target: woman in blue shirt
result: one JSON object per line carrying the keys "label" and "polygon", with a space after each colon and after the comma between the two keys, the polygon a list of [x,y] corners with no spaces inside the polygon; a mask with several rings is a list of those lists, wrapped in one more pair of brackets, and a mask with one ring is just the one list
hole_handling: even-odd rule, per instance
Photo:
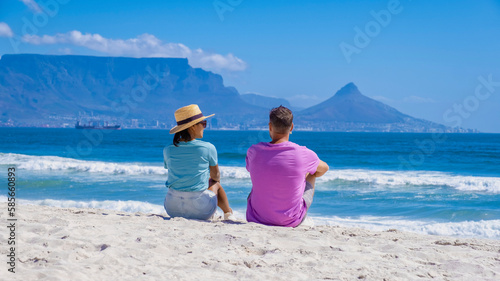
{"label": "woman in blue shirt", "polygon": [[216,211],[217,205],[222,209],[226,220],[235,220],[225,192],[220,183],[220,174],[216,149],[213,144],[199,140],[203,137],[203,133],[207,123],[205,119],[215,115],[204,116],[198,106],[194,104],[179,108],[175,113],[177,125],[170,130],[170,134],[174,134],[173,144],[164,148],[164,164],[168,172],[168,178],[166,184],[168,191],[164,203],[165,209],[170,216],[204,220],[210,219]]}

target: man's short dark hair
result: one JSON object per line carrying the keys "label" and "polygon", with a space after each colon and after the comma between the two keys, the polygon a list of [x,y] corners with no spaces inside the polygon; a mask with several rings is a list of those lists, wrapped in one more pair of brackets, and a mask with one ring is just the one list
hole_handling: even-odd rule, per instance
{"label": "man's short dark hair", "polygon": [[280,106],[272,109],[269,116],[270,118],[270,123],[272,124],[273,128],[277,133],[282,134],[287,133],[287,131],[291,128],[293,120],[293,115],[290,109],[280,105]]}

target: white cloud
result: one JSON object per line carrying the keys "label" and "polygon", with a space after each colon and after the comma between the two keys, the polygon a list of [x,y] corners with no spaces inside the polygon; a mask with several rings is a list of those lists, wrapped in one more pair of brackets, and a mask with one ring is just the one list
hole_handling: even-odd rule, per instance
{"label": "white cloud", "polygon": [[59,33],[53,36],[45,35],[41,36],[35,35],[27,35],[23,36],[23,41],[27,43],[38,45],[45,44],[66,44],[84,47],[96,51],[113,56],[150,57],[176,57],[187,58],[192,66],[217,71],[223,70],[236,71],[242,71],[246,69],[247,65],[244,61],[230,53],[226,55],[206,52],[201,49],[192,50],[188,47],[180,43],[166,43],[157,38],[153,35],[146,33],[130,39],[111,39],[103,37],[98,34],[91,34],[87,33],[83,34],[79,31],[74,30],[66,33]]}
{"label": "white cloud", "polygon": [[391,99],[383,96],[375,96],[371,97],[371,98],[384,103],[390,103],[395,101]]}
{"label": "white cloud", "polygon": [[71,49],[69,48],[59,48],[57,51],[58,53],[66,55],[69,55],[73,53]]}
{"label": "white cloud", "polygon": [[319,97],[315,95],[310,95],[300,94],[288,98],[288,99],[293,100],[312,100],[317,101],[321,99]]}
{"label": "white cloud", "polygon": [[39,5],[33,0],[19,0],[22,2],[33,12],[38,13],[42,12],[42,11]]}
{"label": "white cloud", "polygon": [[0,22],[0,37],[13,37],[14,35],[10,27],[4,22]]}
{"label": "white cloud", "polygon": [[284,99],[287,99],[293,107],[294,106],[304,108],[310,107],[324,101],[324,98],[321,98],[316,95],[315,95],[298,94],[291,97],[287,97]]}
{"label": "white cloud", "polygon": [[395,103],[414,103],[412,104],[418,103],[422,104],[423,103],[436,103],[435,99],[429,98],[421,97],[413,95],[412,96],[408,96],[401,99],[392,99],[387,97],[381,96],[375,96],[371,97],[371,98],[384,103],[390,103],[388,104]]}
{"label": "white cloud", "polygon": [[[246,91],[245,94],[253,94],[266,97],[275,98],[282,98],[274,95],[270,95],[264,94],[260,92],[254,91]],[[286,99],[288,98],[283,98]]]}
{"label": "white cloud", "polygon": [[411,95],[413,96],[406,97],[402,100],[405,102],[412,103],[436,103],[435,99],[422,97]]}

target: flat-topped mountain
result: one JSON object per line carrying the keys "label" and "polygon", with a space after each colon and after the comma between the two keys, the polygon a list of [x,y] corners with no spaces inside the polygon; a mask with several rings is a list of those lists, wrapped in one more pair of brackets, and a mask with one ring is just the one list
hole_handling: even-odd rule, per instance
{"label": "flat-topped mountain", "polygon": [[205,114],[216,113],[220,125],[245,121],[253,122],[253,116],[265,115],[266,110],[243,101],[236,89],[224,86],[220,75],[197,68],[192,68],[184,58],[127,58],[123,57],[57,56],[23,54],[21,55],[3,55],[0,61],[0,108],[2,121],[8,119],[19,120],[47,119],[53,116],[101,115],[105,118],[156,120],[173,122],[173,113],[177,108],[196,102]]}

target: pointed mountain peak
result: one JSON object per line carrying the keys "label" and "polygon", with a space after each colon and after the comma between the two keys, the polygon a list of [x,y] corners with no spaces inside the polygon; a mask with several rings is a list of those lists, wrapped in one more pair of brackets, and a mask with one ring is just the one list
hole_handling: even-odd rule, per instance
{"label": "pointed mountain peak", "polygon": [[350,82],[339,90],[334,96],[337,97],[344,97],[356,95],[362,95],[355,84],[352,82]]}

